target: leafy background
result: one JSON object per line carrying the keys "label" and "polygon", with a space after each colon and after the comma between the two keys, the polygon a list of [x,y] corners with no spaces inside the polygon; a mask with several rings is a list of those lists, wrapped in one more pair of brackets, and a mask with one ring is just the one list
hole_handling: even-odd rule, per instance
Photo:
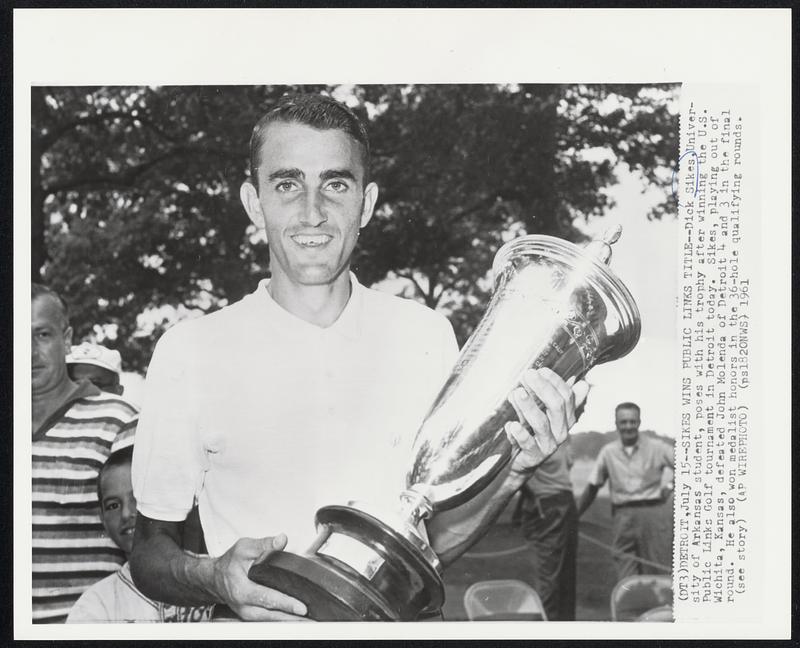
{"label": "leafy background", "polygon": [[268,275],[269,250],[248,220],[239,202],[239,186],[247,176],[248,141],[253,124],[287,91],[325,92],[347,102],[366,122],[373,146],[373,177],[382,190],[374,219],[362,234],[353,266],[361,281],[418,300],[448,315],[462,344],[479,320],[490,295],[489,271],[494,254],[504,241],[524,233],[550,234],[578,242],[587,238],[581,225],[604,216],[615,204],[609,189],[619,181],[621,169],[639,179],[643,191],[656,188],[664,195],[642,219],[675,218],[676,206],[670,195],[671,169],[677,157],[677,86],[673,85],[476,85],[33,87],[32,92],[32,279],[49,284],[67,299],[76,340],[91,339],[121,351],[125,369],[144,373],[157,337],[177,320],[216,310],[250,292],[259,278]]}

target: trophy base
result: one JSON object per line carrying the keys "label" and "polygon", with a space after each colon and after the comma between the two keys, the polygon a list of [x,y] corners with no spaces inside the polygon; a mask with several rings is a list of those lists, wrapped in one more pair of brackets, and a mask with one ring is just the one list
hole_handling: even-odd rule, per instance
{"label": "trophy base", "polygon": [[379,621],[396,620],[387,603],[370,594],[356,579],[315,556],[304,556],[286,552],[276,552],[263,562],[253,566],[249,574],[251,579],[302,601],[307,607],[307,617],[319,621],[356,621],[375,620]]}
{"label": "trophy base", "polygon": [[251,567],[248,575],[251,580],[282,592],[301,601],[307,606],[309,618],[319,621],[408,621],[418,619],[423,613],[437,611],[443,602],[443,585],[436,569],[416,544],[376,517],[350,506],[327,506],[317,512],[318,538],[305,556],[286,552],[276,552]]}

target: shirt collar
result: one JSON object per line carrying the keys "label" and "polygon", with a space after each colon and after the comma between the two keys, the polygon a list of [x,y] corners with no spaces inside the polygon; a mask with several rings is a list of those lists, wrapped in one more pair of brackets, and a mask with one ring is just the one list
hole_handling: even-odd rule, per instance
{"label": "shirt collar", "polygon": [[269,284],[269,279],[262,279],[253,295],[266,307],[273,321],[283,332],[292,337],[301,338],[308,335],[334,338],[339,337],[343,339],[353,341],[359,338],[361,330],[361,314],[364,288],[358,281],[354,273],[349,272],[351,291],[348,301],[337,319],[331,326],[324,328],[310,323],[289,312],[272,299],[267,288]]}

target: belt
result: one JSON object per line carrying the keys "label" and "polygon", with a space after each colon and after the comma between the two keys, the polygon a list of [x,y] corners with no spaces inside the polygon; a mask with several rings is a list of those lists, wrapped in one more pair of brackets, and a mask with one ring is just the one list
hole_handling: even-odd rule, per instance
{"label": "belt", "polygon": [[654,499],[636,500],[613,505],[613,509],[640,507],[655,506],[663,504],[664,500],[656,498]]}

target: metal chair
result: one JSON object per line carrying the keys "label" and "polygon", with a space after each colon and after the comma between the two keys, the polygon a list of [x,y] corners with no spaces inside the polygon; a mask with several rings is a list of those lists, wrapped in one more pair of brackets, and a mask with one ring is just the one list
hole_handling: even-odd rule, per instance
{"label": "metal chair", "polygon": [[674,620],[672,605],[663,605],[647,611],[635,619],[636,622],[673,622]]}
{"label": "metal chair", "polygon": [[628,576],[618,582],[612,591],[610,604],[612,621],[634,621],[641,615],[655,608],[673,605],[672,577],[668,575],[650,574]]}
{"label": "metal chair", "polygon": [[541,599],[536,591],[528,584],[519,580],[507,579],[505,580],[489,580],[473,583],[465,592],[463,601],[469,621],[478,621],[523,620],[532,621],[548,621]]}

